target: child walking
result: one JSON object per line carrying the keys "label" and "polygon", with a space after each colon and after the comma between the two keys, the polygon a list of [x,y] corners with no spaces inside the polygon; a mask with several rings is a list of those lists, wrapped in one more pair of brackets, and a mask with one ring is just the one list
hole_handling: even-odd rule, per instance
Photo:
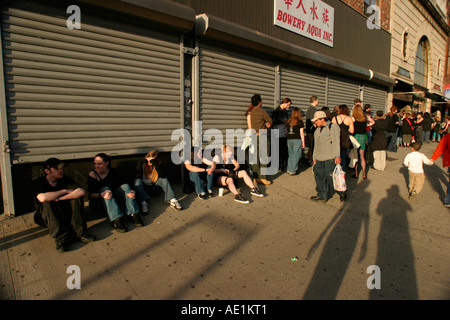
{"label": "child walking", "polygon": [[411,152],[408,154],[406,156],[403,163],[408,168],[409,172],[409,200],[413,200],[418,193],[420,193],[423,188],[425,177],[423,169],[423,164],[433,165],[433,161],[427,158],[423,153],[419,152],[421,147],[421,143],[415,142],[410,145]]}

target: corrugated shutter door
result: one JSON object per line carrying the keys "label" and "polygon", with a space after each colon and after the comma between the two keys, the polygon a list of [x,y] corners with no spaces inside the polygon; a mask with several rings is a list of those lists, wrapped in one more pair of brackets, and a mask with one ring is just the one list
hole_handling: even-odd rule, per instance
{"label": "corrugated shutter door", "polygon": [[295,68],[286,66],[281,66],[280,70],[281,72],[281,98],[289,97],[292,101],[292,105],[289,109],[290,112],[295,107],[299,108],[302,112],[304,114],[310,105],[310,100],[311,96],[317,96],[319,99],[319,105],[324,105],[325,103],[326,75],[308,70]]}
{"label": "corrugated shutter door", "polygon": [[372,108],[373,116],[375,116],[376,111],[379,110],[383,111],[383,113],[385,112],[387,96],[387,90],[383,88],[374,86],[372,85],[364,84],[363,95],[363,104],[370,104]]}
{"label": "corrugated shutter door", "polygon": [[[248,56],[206,45],[201,45],[200,56],[200,116],[203,132],[209,129],[219,129],[225,137],[225,129],[247,129],[245,113],[251,102],[251,97],[255,94],[261,94],[264,108],[270,114],[273,109],[275,96],[275,68],[273,62],[265,61]],[[237,145],[242,142],[243,136],[238,136]]]}
{"label": "corrugated shutter door", "polygon": [[5,67],[9,133],[13,163],[40,161],[52,156],[64,159],[89,158],[100,152],[118,155],[145,153],[150,147],[168,152],[176,142],[171,142],[171,132],[180,126],[180,85],[180,47],[178,34],[165,35],[112,21],[103,20],[82,15],[82,30],[71,30],[66,27],[65,12],[52,12],[52,8],[37,7],[29,11],[6,7],[2,27],[3,55]]}
{"label": "corrugated shutter door", "polygon": [[359,83],[356,81],[342,78],[330,75],[328,82],[328,90],[327,105],[332,113],[335,106],[344,104],[348,106],[351,111],[353,105],[356,98],[360,98],[360,92]]}

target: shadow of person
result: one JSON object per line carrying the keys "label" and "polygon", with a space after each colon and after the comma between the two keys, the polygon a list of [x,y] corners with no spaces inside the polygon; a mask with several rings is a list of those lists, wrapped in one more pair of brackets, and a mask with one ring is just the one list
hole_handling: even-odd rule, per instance
{"label": "shadow of person", "polygon": [[[336,298],[346,273],[355,251],[362,227],[365,235],[359,259],[363,259],[366,252],[369,225],[369,207],[371,195],[367,190],[370,180],[365,180],[346,192],[350,192],[348,199],[339,210],[322,233],[309,250],[307,260],[311,257],[317,249],[327,233],[329,234],[318,262],[313,275],[303,297],[304,300],[316,299],[331,300]],[[357,212],[351,207],[358,203]]]}
{"label": "shadow of person", "polygon": [[412,211],[410,204],[400,196],[399,187],[393,184],[387,191],[387,195],[378,203],[377,212],[382,218],[377,243],[377,255],[376,264],[380,269],[381,289],[371,289],[370,294],[370,299],[407,299],[414,300],[418,299],[417,284],[415,270],[414,255],[409,232],[409,228],[407,216],[408,211]]}

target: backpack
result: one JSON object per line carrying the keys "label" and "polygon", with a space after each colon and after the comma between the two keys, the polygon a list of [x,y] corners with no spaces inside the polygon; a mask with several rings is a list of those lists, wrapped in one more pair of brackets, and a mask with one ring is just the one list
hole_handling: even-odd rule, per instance
{"label": "backpack", "polygon": [[351,148],[352,144],[350,139],[350,135],[348,131],[349,130],[343,130],[339,125],[337,121],[337,117],[335,115],[336,120],[336,124],[340,127],[340,143],[341,149],[346,150]]}

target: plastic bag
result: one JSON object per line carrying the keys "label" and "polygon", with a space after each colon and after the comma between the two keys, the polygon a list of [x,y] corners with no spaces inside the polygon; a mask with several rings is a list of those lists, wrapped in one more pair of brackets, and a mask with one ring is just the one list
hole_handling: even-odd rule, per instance
{"label": "plastic bag", "polygon": [[345,173],[342,168],[340,164],[337,164],[333,172],[333,179],[334,189],[337,191],[346,191],[347,189],[345,178]]}

